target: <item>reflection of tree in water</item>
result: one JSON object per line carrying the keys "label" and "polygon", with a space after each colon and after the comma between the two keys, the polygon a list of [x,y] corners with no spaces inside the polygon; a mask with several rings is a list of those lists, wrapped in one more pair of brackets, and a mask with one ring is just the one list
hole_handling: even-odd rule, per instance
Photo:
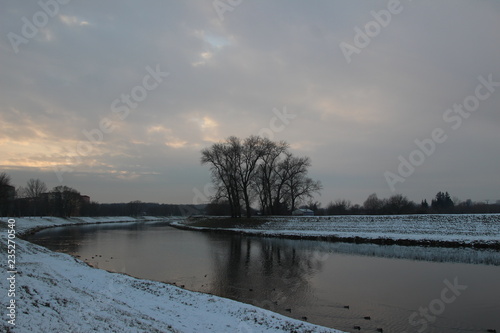
{"label": "reflection of tree in water", "polygon": [[305,299],[310,296],[307,291],[311,288],[309,279],[321,270],[325,256],[316,255],[318,252],[311,248],[311,244],[281,239],[238,236],[216,235],[211,234],[217,239],[212,257],[216,266],[218,276],[213,280],[212,293],[250,303],[265,308],[280,312],[288,312],[293,311],[294,304],[298,306]]}

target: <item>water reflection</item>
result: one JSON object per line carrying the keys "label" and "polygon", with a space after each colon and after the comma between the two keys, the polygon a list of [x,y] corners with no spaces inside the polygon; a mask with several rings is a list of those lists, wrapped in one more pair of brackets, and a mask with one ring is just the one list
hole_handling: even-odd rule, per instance
{"label": "water reflection", "polygon": [[469,288],[433,322],[429,324],[426,332],[484,331],[489,328],[500,328],[500,323],[497,314],[500,310],[500,254],[495,251],[372,245],[368,244],[349,244],[266,238],[185,231],[171,228],[164,223],[124,223],[118,224],[54,228],[45,230],[32,236],[30,240],[55,250],[76,255],[94,266],[139,277],[176,284],[192,290],[210,293],[253,304],[288,316],[347,331],[354,331],[353,326],[359,326],[361,332],[374,332],[381,327],[386,332],[415,332],[421,327],[410,323],[413,314],[441,295],[444,280],[452,281],[456,277]]}
{"label": "water reflection", "polygon": [[295,302],[300,303],[309,302],[310,291],[312,287],[310,283],[310,278],[321,271],[323,262],[321,257],[315,256],[309,251],[305,250],[299,251],[293,246],[284,244],[291,241],[255,237],[210,235],[209,237],[217,246],[212,249],[211,257],[216,267],[216,277],[210,289],[214,293],[232,298],[236,298],[274,311],[292,313],[291,304]]}

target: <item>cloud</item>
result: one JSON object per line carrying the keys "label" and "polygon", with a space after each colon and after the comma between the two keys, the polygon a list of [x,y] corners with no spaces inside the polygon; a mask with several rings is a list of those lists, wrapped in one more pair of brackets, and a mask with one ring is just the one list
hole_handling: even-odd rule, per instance
{"label": "cloud", "polygon": [[85,26],[89,25],[89,22],[78,18],[78,17],[75,16],[59,15],[59,20],[60,18],[61,22],[68,26]]}
{"label": "cloud", "polygon": [[[434,196],[437,191],[444,190],[463,199],[498,199],[495,167],[500,163],[498,143],[500,88],[455,132],[443,120],[443,112],[474,92],[478,76],[491,74],[500,82],[498,63],[500,46],[491,42],[500,28],[500,5],[495,0],[476,3],[457,1],[453,7],[440,3],[401,1],[404,8],[348,65],[338,43],[353,41],[356,26],[361,27],[374,18],[369,12],[386,9],[387,1],[316,2],[313,6],[304,2],[245,2],[220,19],[210,2],[173,2],[154,1],[147,3],[109,1],[104,3],[70,2],[15,54],[7,37],[0,41],[2,77],[0,81],[0,166],[22,185],[28,179],[40,175],[48,184],[59,185],[57,178],[50,170],[55,164],[71,168],[64,181],[103,201],[136,199],[167,202],[191,202],[194,187],[202,188],[210,179],[208,169],[199,165],[199,152],[203,147],[232,135],[244,137],[270,128],[275,109],[286,109],[297,117],[273,136],[289,141],[297,154],[310,156],[313,162],[312,175],[324,182],[323,203],[340,196],[360,203],[373,191],[382,196],[391,194],[383,176],[385,171],[397,168],[399,155],[408,155],[415,147],[414,140],[425,138],[435,127],[444,127],[450,137],[398,190],[417,201]],[[158,64],[171,74],[123,119],[113,112],[112,102],[143,83],[147,65],[153,68]],[[40,8],[36,3],[8,2],[0,14],[1,31],[22,34],[23,17],[31,18]],[[97,129],[103,119],[110,119],[115,127],[83,154],[78,153],[89,140],[84,133]]]}

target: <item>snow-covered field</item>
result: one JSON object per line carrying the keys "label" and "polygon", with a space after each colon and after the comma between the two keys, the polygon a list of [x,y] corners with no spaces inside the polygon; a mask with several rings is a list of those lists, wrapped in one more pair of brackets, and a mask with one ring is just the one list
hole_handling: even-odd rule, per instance
{"label": "snow-covered field", "polygon": [[[15,297],[7,297],[7,290],[12,286],[7,279],[10,275],[5,268],[7,264],[6,252],[2,251],[3,276],[0,280],[2,291],[2,321],[0,325],[0,331],[5,332],[202,332],[341,332],[334,330],[291,319],[269,311],[234,301],[210,295],[192,292],[167,284],[134,278],[123,274],[111,273],[90,267],[81,261],[68,255],[55,252],[15,237],[16,256]],[[164,218],[142,218],[138,220],[128,217],[110,218],[76,218],[70,219],[48,218],[16,218],[15,227],[17,234],[28,232],[34,228],[68,224],[137,221],[145,220],[152,221],[164,220]],[[7,306],[11,299],[15,300],[16,314],[15,327],[8,323]],[[7,219],[1,219],[0,227],[2,249],[7,248]]]}
{"label": "snow-covered field", "polygon": [[[268,222],[258,225],[249,226],[241,225],[230,229],[235,231],[258,235],[283,236],[336,238],[338,240],[354,239],[385,240],[426,242],[459,245],[472,245],[500,246],[500,214],[482,214],[458,215],[425,215],[369,216],[363,215],[311,217],[270,217]],[[189,226],[189,220],[173,224]]]}

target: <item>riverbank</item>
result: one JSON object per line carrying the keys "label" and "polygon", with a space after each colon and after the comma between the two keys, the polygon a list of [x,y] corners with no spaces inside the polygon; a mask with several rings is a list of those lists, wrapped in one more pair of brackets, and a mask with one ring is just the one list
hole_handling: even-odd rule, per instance
{"label": "riverbank", "polygon": [[500,214],[434,215],[424,215],[346,216],[296,217],[259,217],[239,219],[234,219],[219,217],[196,217],[171,223],[175,227],[192,230],[248,234],[257,236],[276,237],[295,239],[306,239],[353,243],[369,243],[385,245],[395,245],[478,248],[500,249]]}
{"label": "riverbank", "polygon": [[[189,332],[341,332],[336,330],[318,326],[292,319],[257,307],[210,295],[188,291],[175,286],[153,281],[137,279],[130,276],[96,269],[69,255],[54,252],[16,237],[11,239],[15,244],[16,273],[8,273],[4,269],[4,278],[0,278],[2,290],[8,290],[14,286],[14,295],[8,299],[2,298],[4,312],[0,331],[10,332]],[[169,218],[144,217],[139,219],[127,217],[85,218],[59,219],[61,218],[16,218],[14,228],[17,236],[37,230],[53,226],[99,223],[181,221],[181,218]],[[2,248],[7,248],[7,218],[2,218],[0,226]],[[8,323],[7,304],[15,300],[15,326]],[[5,267],[7,263],[7,257],[2,255]],[[11,275],[15,279],[7,280]]]}

